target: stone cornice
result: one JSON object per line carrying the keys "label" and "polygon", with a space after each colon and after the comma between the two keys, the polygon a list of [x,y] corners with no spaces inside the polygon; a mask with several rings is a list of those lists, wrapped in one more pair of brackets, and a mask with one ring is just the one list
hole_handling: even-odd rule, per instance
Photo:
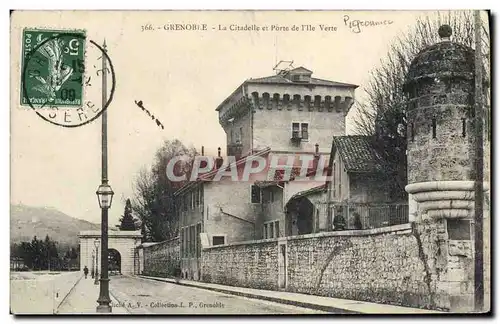
{"label": "stone cornice", "polygon": [[[108,231],[108,237],[112,237],[115,238],[119,237],[132,238],[141,238],[142,236],[141,231]],[[78,236],[81,238],[90,238],[88,237],[100,238],[101,236],[101,231],[81,231]]]}
{"label": "stone cornice", "polygon": [[[419,213],[422,215],[422,220],[429,219],[446,219],[469,218],[472,216],[474,205],[474,181],[437,181],[423,182],[408,184],[405,189],[413,198],[418,204]],[[483,191],[489,191],[489,183],[483,182]]]}
{"label": "stone cornice", "polygon": [[272,95],[266,92],[261,93],[253,92],[251,95],[243,96],[228,108],[223,110],[219,110],[219,121],[222,126],[227,125],[228,121],[233,118],[236,120],[251,111],[255,112],[259,110],[286,110],[290,111],[295,109],[299,111],[304,111],[333,112],[342,113],[345,117],[354,103],[353,97],[347,96],[311,96],[307,95],[303,96],[298,94],[280,94],[276,93]]}

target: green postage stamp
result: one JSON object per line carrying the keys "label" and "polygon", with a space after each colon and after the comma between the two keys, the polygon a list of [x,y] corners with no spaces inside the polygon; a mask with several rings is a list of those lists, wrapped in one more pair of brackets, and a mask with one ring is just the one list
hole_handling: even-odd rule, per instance
{"label": "green postage stamp", "polygon": [[21,105],[30,106],[34,108],[40,108],[44,106],[75,107],[81,107],[83,100],[83,90],[85,67],[84,59],[85,53],[85,30],[63,30],[23,29],[22,39],[21,100]]}

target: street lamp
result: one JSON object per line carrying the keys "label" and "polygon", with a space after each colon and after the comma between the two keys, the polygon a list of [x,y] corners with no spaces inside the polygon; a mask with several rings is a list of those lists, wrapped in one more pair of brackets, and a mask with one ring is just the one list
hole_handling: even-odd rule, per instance
{"label": "street lamp", "polygon": [[98,279],[99,281],[99,277],[98,264],[99,264],[98,260],[98,256],[99,240],[97,239],[96,238],[94,242],[96,255],[95,259],[96,263],[95,273],[95,277],[94,284],[97,285],[99,284]]}
{"label": "street lamp", "polygon": [[106,183],[101,184],[96,192],[96,193],[98,197],[99,205],[101,209],[107,209],[111,207],[112,200],[114,193],[112,190],[110,185]]}
{"label": "street lamp", "polygon": [[[98,313],[110,313],[112,309],[110,304],[111,300],[109,294],[108,260],[108,210],[111,206],[113,194],[111,187],[108,183],[108,172],[107,168],[108,164],[107,139],[107,109],[104,108],[107,101],[107,56],[102,54],[102,105],[103,109],[102,114],[102,141],[101,160],[102,170],[101,183],[96,192],[101,210],[101,267],[100,290],[99,296],[97,302],[99,304],[96,309]],[[106,51],[106,43],[104,40],[103,47],[103,51]]]}

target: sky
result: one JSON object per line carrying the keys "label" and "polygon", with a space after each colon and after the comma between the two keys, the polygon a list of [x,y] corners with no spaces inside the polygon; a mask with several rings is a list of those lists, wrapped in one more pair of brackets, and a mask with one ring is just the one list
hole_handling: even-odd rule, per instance
{"label": "sky", "polygon": [[[363,101],[363,87],[369,80],[369,72],[378,65],[395,37],[406,30],[422,12],[404,11],[373,11],[369,12],[349,11],[264,11],[193,11],[189,12],[155,11],[41,12],[14,12],[11,19],[11,203],[53,207],[73,217],[100,223],[100,211],[95,191],[100,183],[101,169],[101,126],[100,119],[83,126],[69,129],[53,125],[41,119],[30,109],[19,106],[20,53],[22,28],[29,27],[52,29],[85,29],[88,38],[100,43],[106,39],[109,56],[114,66],[116,75],[116,92],[108,110],[109,181],[116,195],[110,212],[110,226],[116,224],[123,213],[125,199],[133,196],[133,180],[141,167],[151,165],[155,151],[166,140],[177,139],[200,150],[203,144],[206,154],[216,155],[217,147],[225,148],[225,135],[218,122],[216,107],[246,79],[274,75],[273,67],[278,60],[294,60],[294,67],[303,66],[313,71],[313,77],[361,85],[356,91],[356,100]],[[207,31],[141,30],[144,25],[161,26],[174,23],[207,24]],[[360,31],[345,24],[346,15],[350,20],[392,21],[391,24],[368,27],[361,27]],[[230,28],[232,24],[275,28],[281,31],[241,31],[219,30],[219,26]],[[142,100],[144,104],[165,126],[164,130],[158,127],[134,104],[134,100]],[[316,30],[302,31],[292,30],[293,25],[312,25]],[[337,31],[321,31],[320,25],[335,26]],[[356,112],[352,111],[348,117],[348,132],[352,130],[349,124]]]}

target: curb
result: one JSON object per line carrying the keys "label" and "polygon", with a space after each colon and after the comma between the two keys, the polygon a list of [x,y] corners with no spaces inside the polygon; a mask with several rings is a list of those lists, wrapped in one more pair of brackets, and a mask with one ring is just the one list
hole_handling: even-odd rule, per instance
{"label": "curb", "polygon": [[72,287],[68,292],[62,299],[54,310],[53,314],[58,314],[58,311],[61,306],[63,303],[69,296],[74,290],[83,277],[83,275],[78,278],[78,279]]}
{"label": "curb", "polygon": [[151,277],[139,275],[137,276],[144,279],[170,283],[195,288],[209,290],[248,298],[264,300],[273,302],[295,306],[329,312],[339,314],[363,314],[362,312],[358,312],[341,308],[330,306],[320,305],[312,303],[303,302],[286,299],[275,297],[266,296],[250,293],[236,291],[227,289],[212,287],[208,287],[190,283],[184,282],[175,279]]}

